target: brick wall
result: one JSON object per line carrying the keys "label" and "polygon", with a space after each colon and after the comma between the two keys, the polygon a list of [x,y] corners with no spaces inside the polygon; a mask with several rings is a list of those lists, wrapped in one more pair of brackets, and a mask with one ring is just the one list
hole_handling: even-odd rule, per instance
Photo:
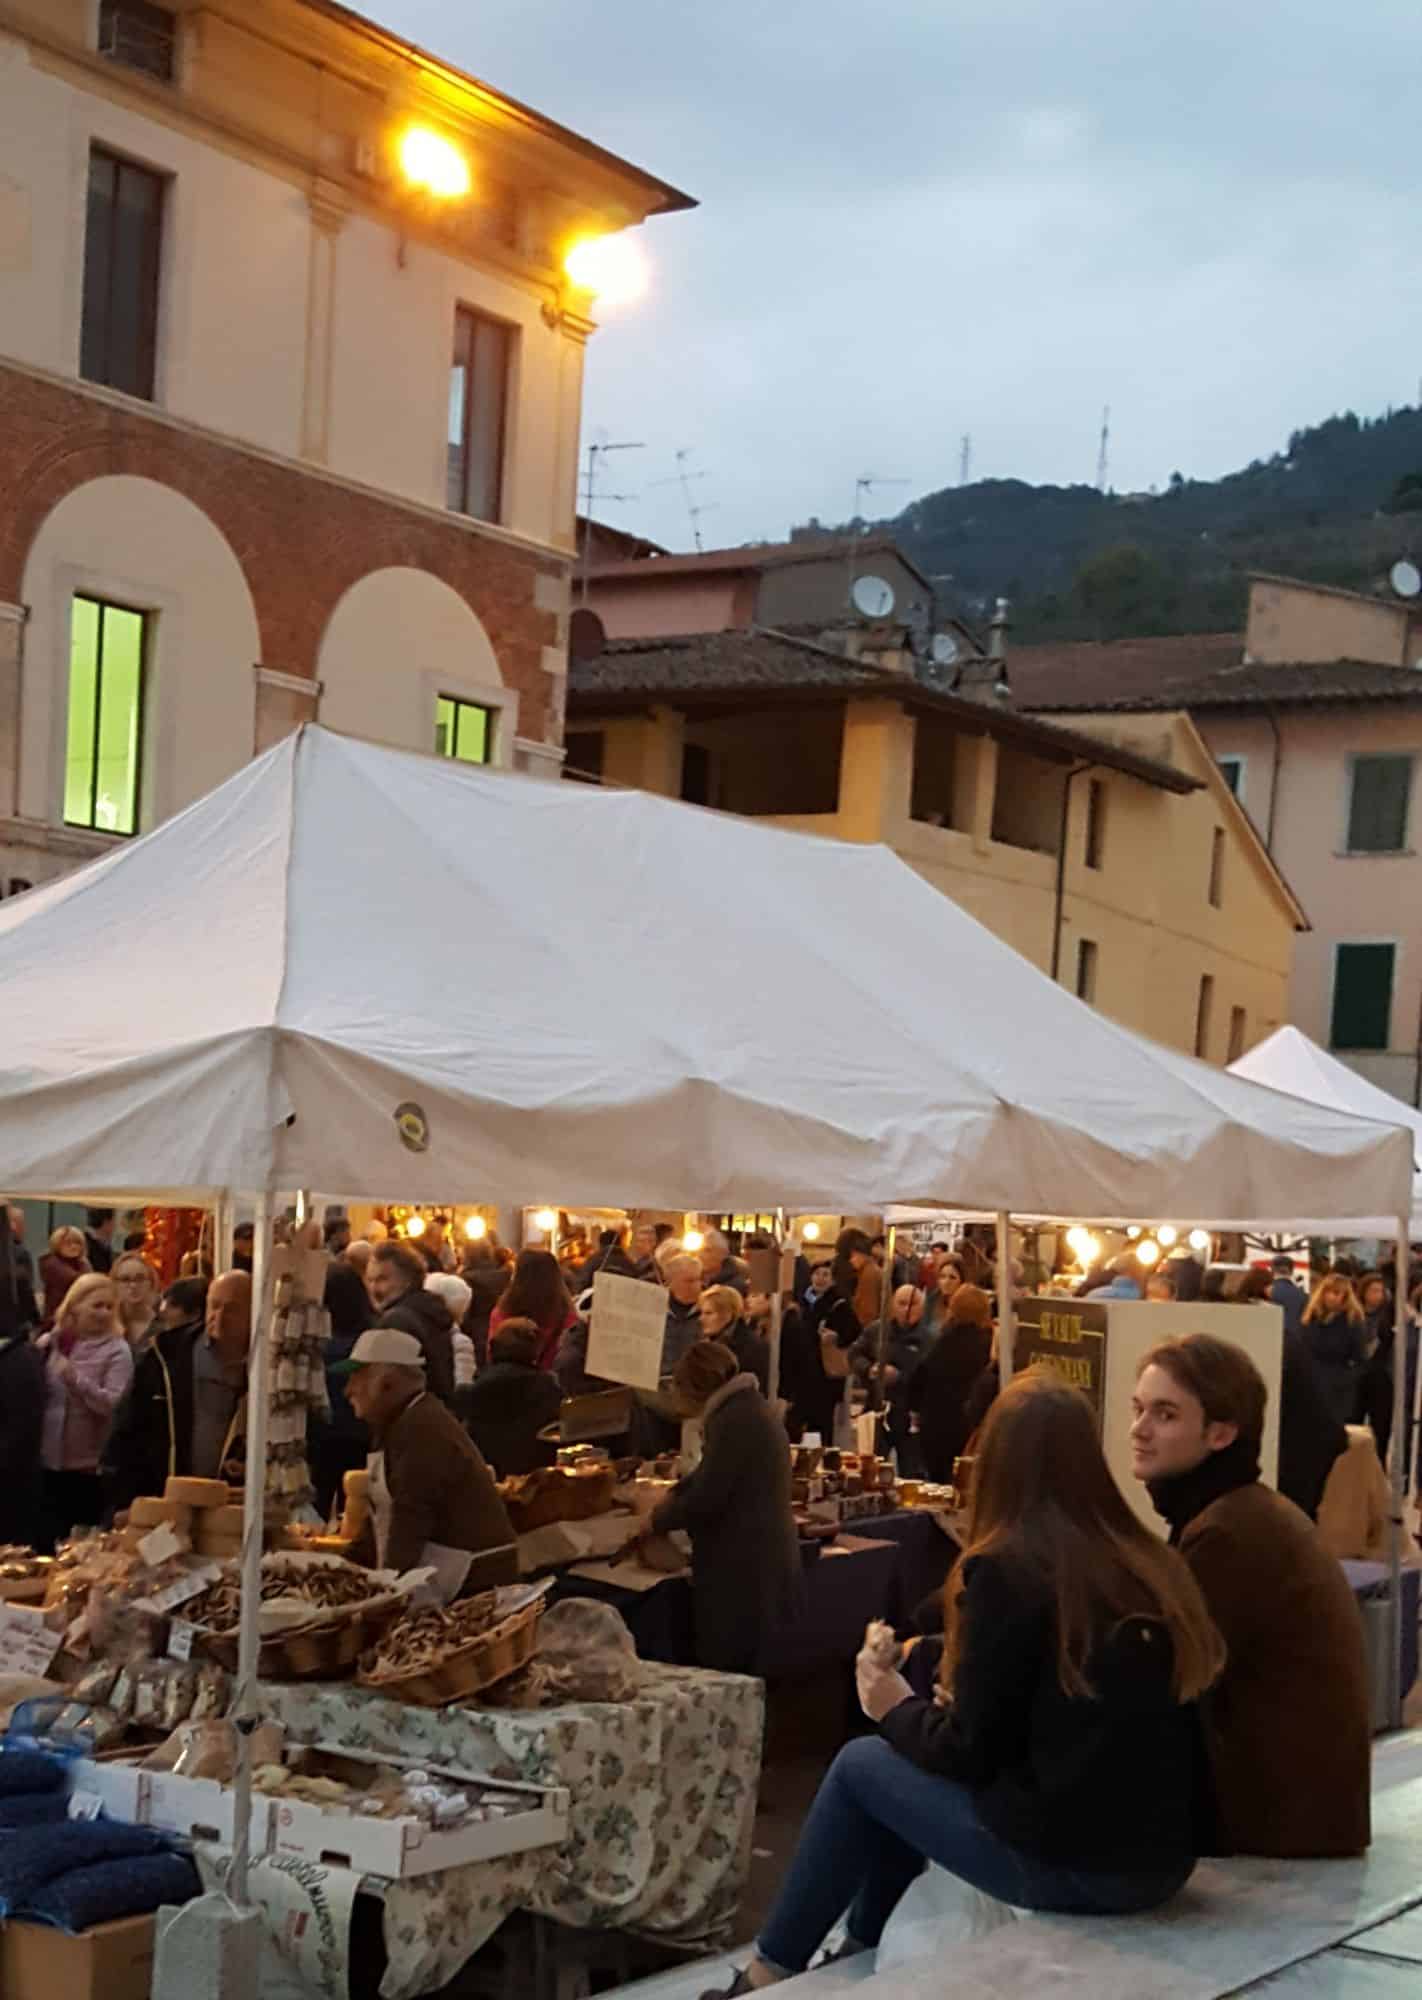
{"label": "brick wall", "polygon": [[116,474],[145,477],[174,487],[208,515],[231,545],[244,570],[259,620],[263,667],[313,677],[321,637],[332,611],[347,589],[370,571],[400,564],[429,571],[462,596],[488,632],[505,683],[520,693],[520,734],[561,740],[560,688],[545,666],[542,648],[563,644],[563,620],[553,608],[569,565],[555,557],[507,545],[460,521],[398,503],[95,394],[16,368],[0,366],[0,603],[19,603],[27,554],[40,524],[64,495],[93,478]]}

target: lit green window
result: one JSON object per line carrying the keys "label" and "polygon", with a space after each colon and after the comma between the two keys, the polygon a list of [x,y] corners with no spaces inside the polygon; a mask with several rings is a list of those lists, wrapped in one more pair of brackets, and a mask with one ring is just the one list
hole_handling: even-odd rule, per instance
{"label": "lit green window", "polygon": [[146,615],[77,595],[73,600],[63,820],[69,824],[128,836],[137,832]]}
{"label": "lit green window", "polygon": [[437,698],[435,725],[435,750],[437,755],[476,764],[489,763],[492,744],[493,714],[488,708],[449,697]]}

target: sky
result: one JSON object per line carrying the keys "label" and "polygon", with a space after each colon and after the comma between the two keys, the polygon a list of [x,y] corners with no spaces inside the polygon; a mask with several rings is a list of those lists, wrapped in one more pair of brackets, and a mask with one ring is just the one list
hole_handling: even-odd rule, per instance
{"label": "sky", "polygon": [[1369,415],[1418,400],[1422,366],[1422,166],[1415,130],[1422,8],[1410,0],[794,0],[363,0],[389,26],[695,196],[701,205],[638,230],[653,276],[646,298],[605,315],[589,350],[583,437],[642,444],[609,460],[601,518],[679,548],[691,547],[692,527],[677,475],[682,450],[707,547],[782,536],[796,521],[892,515],[911,499],[958,481],[962,436],[972,436],[972,477],[1093,482],[1104,406],[1111,408],[1110,484],[1120,492],[1227,472],[1282,447],[1290,431],[1347,407]]}

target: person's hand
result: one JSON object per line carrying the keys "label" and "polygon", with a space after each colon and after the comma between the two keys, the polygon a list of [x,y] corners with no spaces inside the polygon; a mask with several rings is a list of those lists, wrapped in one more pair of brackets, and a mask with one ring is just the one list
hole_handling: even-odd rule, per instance
{"label": "person's hand", "polygon": [[899,1369],[891,1364],[885,1364],[883,1371],[883,1380],[885,1384],[891,1385],[899,1379],[900,1373]]}
{"label": "person's hand", "polygon": [[912,1698],[913,1690],[901,1674],[894,1670],[883,1670],[862,1654],[856,1664],[856,1679],[858,1696],[863,1714],[876,1723],[905,1700]]}
{"label": "person's hand", "polygon": [[55,1350],[52,1357],[52,1364],[55,1375],[61,1380],[67,1380],[73,1371],[69,1358],[61,1351]]}

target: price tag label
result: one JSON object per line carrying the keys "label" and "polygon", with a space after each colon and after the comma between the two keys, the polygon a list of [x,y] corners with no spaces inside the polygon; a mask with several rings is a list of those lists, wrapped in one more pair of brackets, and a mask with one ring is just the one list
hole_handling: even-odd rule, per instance
{"label": "price tag label", "polygon": [[138,1601],[137,1608],[156,1615],[162,1615],[175,1609],[203,1591],[220,1579],[222,1572],[218,1563],[208,1563],[181,1576],[158,1592]]}
{"label": "price tag label", "polygon": [[165,1561],[184,1552],[184,1546],[169,1523],[165,1522],[149,1532],[138,1544],[138,1554],[147,1567],[158,1567]]}
{"label": "price tag label", "polygon": [[171,1622],[167,1652],[169,1658],[178,1661],[190,1660],[197,1627],[185,1620],[176,1619]]}
{"label": "price tag label", "polygon": [[83,1790],[76,1790],[71,1795],[69,1802],[68,1815],[71,1820],[96,1820],[101,1816],[103,1809],[103,1802],[98,1794]]}
{"label": "price tag label", "polygon": [[17,1606],[0,1603],[0,1667],[6,1672],[46,1677],[60,1644],[60,1635],[50,1630],[39,1613]]}

